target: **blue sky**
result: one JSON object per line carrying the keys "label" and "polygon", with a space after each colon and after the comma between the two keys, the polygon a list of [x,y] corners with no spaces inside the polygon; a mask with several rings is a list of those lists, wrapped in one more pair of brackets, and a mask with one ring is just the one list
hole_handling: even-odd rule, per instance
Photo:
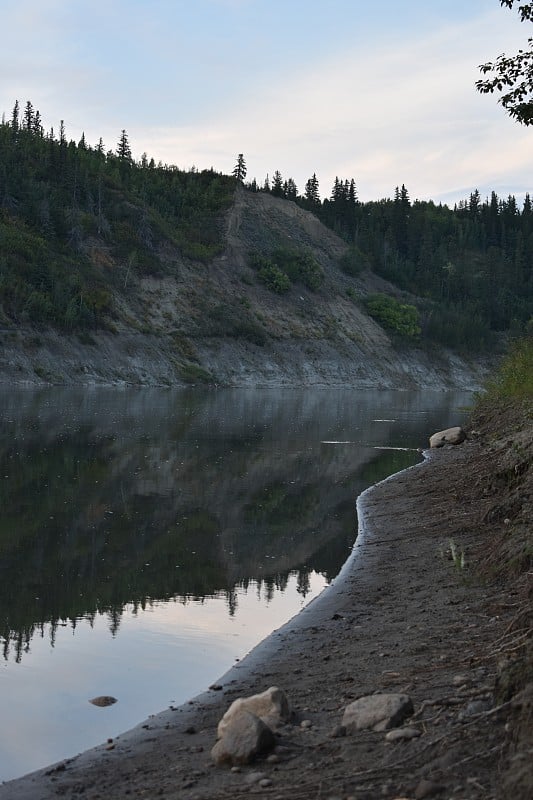
{"label": "blue sky", "polygon": [[108,150],[115,148],[122,128],[127,129],[134,157],[148,156],[185,169],[193,166],[231,172],[239,152],[245,153],[249,176],[261,182],[278,168],[284,178],[292,177],[301,191],[310,174],[317,173],[322,196],[329,196],[335,176],[355,179],[362,201],[393,195],[395,186],[405,184],[413,198],[454,203],[478,187],[483,197],[494,188],[502,196],[532,191],[532,131],[511,121],[492,96],[481,96],[474,89],[479,64],[524,46],[532,28],[513,12],[501,9],[498,0],[383,0],[377,4],[359,0],[99,0],[2,0],[2,40],[0,50],[0,109],[9,117],[16,98],[22,107],[28,98],[41,111],[46,129],[64,119],[67,136],[78,141],[83,131],[89,143],[96,144],[101,135]]}

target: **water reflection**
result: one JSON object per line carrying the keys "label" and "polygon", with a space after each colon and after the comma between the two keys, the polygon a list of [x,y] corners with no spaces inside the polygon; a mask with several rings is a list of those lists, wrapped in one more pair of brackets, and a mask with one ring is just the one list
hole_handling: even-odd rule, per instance
{"label": "water reflection", "polygon": [[2,423],[0,439],[0,630],[5,658],[21,659],[36,633],[42,634],[47,626],[53,644],[59,624],[107,614],[111,635],[118,633],[124,607],[129,604],[135,613],[155,600],[203,598],[224,593],[230,615],[236,611],[237,589],[255,581],[268,595],[284,590],[290,575],[296,572],[298,591],[305,596],[311,571],[332,579],[345,561],[356,535],[355,498],[365,486],[417,460],[412,451],[373,449],[423,444],[435,418],[438,427],[456,420],[457,398],[392,392],[306,391],[231,391],[217,392],[140,390],[56,390],[14,391],[0,396]]}

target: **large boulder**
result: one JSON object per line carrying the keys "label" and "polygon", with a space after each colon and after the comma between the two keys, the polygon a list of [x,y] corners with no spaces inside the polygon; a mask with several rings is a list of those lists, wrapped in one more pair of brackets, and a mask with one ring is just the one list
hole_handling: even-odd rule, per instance
{"label": "large boulder", "polygon": [[376,731],[384,731],[401,725],[405,718],[413,713],[413,705],[409,696],[404,694],[394,694],[376,694],[362,697],[347,706],[344,712],[342,723],[348,733],[356,730],[369,729]]}
{"label": "large boulder", "polygon": [[236,715],[226,724],[223,736],[216,743],[211,751],[212,759],[218,767],[226,764],[234,766],[247,764],[254,760],[256,755],[268,752],[274,748],[276,742],[274,734],[270,728],[259,717],[245,710],[241,710],[240,714]]}
{"label": "large boulder", "polygon": [[218,724],[217,738],[223,737],[227,728],[235,718],[244,712],[248,712],[258,717],[271,728],[276,728],[282,723],[290,719],[290,707],[285,693],[277,687],[271,687],[262,693],[245,698],[238,698],[232,703]]}
{"label": "large boulder", "polygon": [[465,441],[466,435],[464,431],[460,426],[456,426],[435,433],[429,438],[430,448],[436,448],[441,447],[447,444],[457,445]]}

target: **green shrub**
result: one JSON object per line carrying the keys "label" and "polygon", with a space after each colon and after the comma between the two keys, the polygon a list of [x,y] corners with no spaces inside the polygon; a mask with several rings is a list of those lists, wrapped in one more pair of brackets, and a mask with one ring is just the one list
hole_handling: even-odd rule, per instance
{"label": "green shrub", "polygon": [[419,320],[419,313],[415,306],[401,303],[394,298],[381,293],[368,296],[365,302],[367,312],[374,318],[384,327],[401,336],[410,337],[415,337],[420,335],[421,331]]}
{"label": "green shrub", "polygon": [[292,282],[300,282],[313,291],[317,290],[323,281],[324,276],[319,264],[312,254],[306,251],[300,251],[289,248],[277,248],[273,253],[271,258],[274,264],[288,276]]}
{"label": "green shrub", "polygon": [[488,394],[501,398],[533,399],[533,337],[528,337],[515,342],[511,347],[510,351],[502,363],[496,377],[488,386]]}
{"label": "green shrub", "polygon": [[274,264],[270,263],[271,264],[265,264],[258,272],[258,278],[263,283],[272,291],[281,294],[285,293],[290,290],[291,283],[289,277]]}
{"label": "green shrub", "polygon": [[343,254],[339,261],[340,269],[346,274],[350,276],[357,276],[364,270],[369,268],[369,262],[367,258],[357,246],[353,245]]}

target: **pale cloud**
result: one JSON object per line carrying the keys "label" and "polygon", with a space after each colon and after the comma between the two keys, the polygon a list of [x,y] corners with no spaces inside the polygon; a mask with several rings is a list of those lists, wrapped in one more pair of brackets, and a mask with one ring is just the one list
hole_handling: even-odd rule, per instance
{"label": "pale cloud", "polygon": [[301,190],[313,171],[319,176],[323,197],[328,195],[335,176],[355,178],[363,200],[392,195],[395,186],[405,182],[414,197],[439,199],[461,191],[504,181],[523,187],[524,164],[530,164],[528,132],[508,120],[493,98],[482,97],[474,90],[478,63],[492,56],[502,28],[495,29],[496,15],[492,14],[463,26],[451,26],[422,41],[414,39],[380,51],[374,43],[339,57],[328,58],[263,89],[244,104],[235,95],[223,114],[215,114],[199,127],[193,125],[137,131],[145,150],[155,150],[162,160],[182,166],[215,167],[223,171],[231,171],[237,152],[245,152],[250,174],[262,182],[265,175],[279,169],[285,177],[293,176]]}
{"label": "pale cloud", "polygon": [[[102,136],[107,147],[115,148],[121,128],[127,128],[136,157],[145,151],[156,159],[184,168],[195,167],[231,172],[238,152],[246,154],[249,176],[262,180],[278,168],[284,177],[293,177],[301,191],[313,171],[319,177],[322,197],[328,195],[335,176],[356,178],[362,200],[391,195],[395,186],[405,182],[412,197],[445,199],[469,190],[503,184],[520,192],[531,176],[527,131],[509,120],[493,98],[476,94],[477,65],[503,51],[512,52],[524,43],[527,32],[513,16],[496,9],[464,24],[451,24],[424,36],[416,29],[398,32],[384,25],[370,36],[354,30],[353,46],[337,48],[326,38],[321,48],[288,56],[277,50],[278,39],[268,30],[250,29],[250,35],[228,49],[208,24],[198,31],[192,11],[167,19],[162,13],[174,4],[157,1],[154,14],[146,16],[136,4],[121,24],[122,1],[109,9],[97,0],[80,36],[75,36],[83,22],[66,0],[44,3],[8,2],[3,14],[7,30],[19,32],[9,39],[0,53],[0,108],[9,113],[15,99],[32,100],[50,126],[65,118],[68,136],[78,140],[83,130],[92,144]],[[263,8],[253,0],[211,0],[203,4],[224,18],[238,11]],[[255,48],[260,38],[272,41],[272,47]]]}

